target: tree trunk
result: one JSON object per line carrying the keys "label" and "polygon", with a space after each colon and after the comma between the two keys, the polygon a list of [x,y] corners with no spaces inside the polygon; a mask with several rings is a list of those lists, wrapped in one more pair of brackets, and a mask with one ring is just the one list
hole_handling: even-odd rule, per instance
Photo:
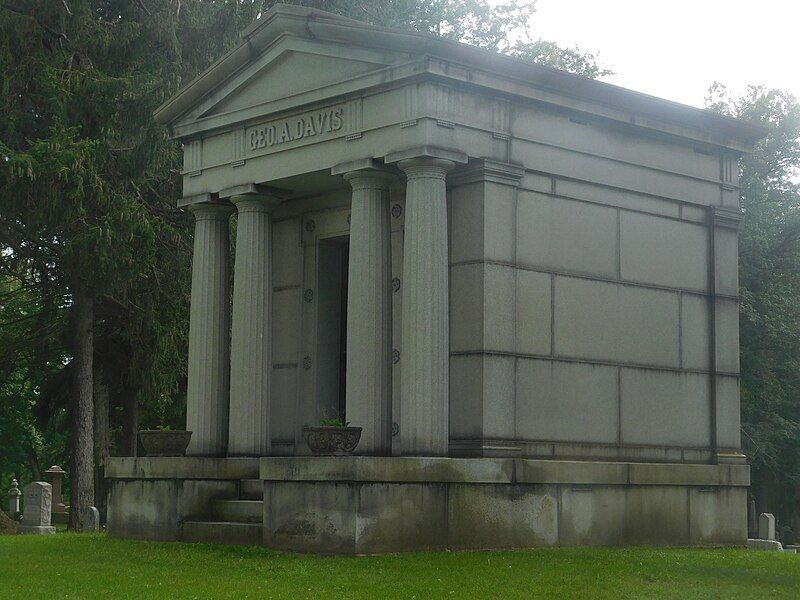
{"label": "tree trunk", "polygon": [[106,481],[104,475],[106,460],[110,455],[109,401],[109,389],[101,369],[95,365],[93,386],[94,408],[94,451],[96,464],[95,493],[96,506],[104,520],[106,511]]}
{"label": "tree trunk", "polygon": [[82,289],[75,289],[73,293],[73,307],[75,334],[74,340],[75,380],[75,390],[72,409],[71,462],[70,474],[71,486],[71,495],[69,529],[73,531],[81,531],[83,524],[83,513],[87,507],[94,505],[94,477],[93,456],[94,452],[93,419],[93,328],[94,308],[92,298]]}
{"label": "tree trunk", "polygon": [[138,431],[139,427],[139,409],[136,391],[124,385],[122,394],[123,412],[123,417],[121,441],[119,454],[122,456],[128,456],[133,457],[137,456]]}

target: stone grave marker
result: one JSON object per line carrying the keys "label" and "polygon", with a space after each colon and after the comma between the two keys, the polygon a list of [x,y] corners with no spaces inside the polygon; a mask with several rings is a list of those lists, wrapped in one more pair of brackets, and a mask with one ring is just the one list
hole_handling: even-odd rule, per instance
{"label": "stone grave marker", "polygon": [[52,491],[51,485],[45,482],[33,482],[24,487],[24,503],[23,520],[20,529],[20,533],[27,534],[55,534],[55,529],[51,524],[51,513]]}
{"label": "stone grave marker", "polygon": [[758,538],[766,540],[776,540],[775,521],[774,515],[770,513],[763,513],[759,516],[758,533]]}
{"label": "stone grave marker", "polygon": [[84,509],[83,516],[83,522],[82,531],[87,533],[98,532],[100,528],[100,517],[98,509],[92,505]]}
{"label": "stone grave marker", "polygon": [[46,478],[52,487],[52,513],[67,514],[67,509],[62,500],[62,482],[63,478],[66,473],[59,465],[52,465],[45,473]]}
{"label": "stone grave marker", "polygon": [[16,479],[12,479],[11,487],[8,492],[9,498],[9,515],[13,518],[16,514],[20,512],[20,498],[21,494],[22,494],[18,488],[18,483]]}

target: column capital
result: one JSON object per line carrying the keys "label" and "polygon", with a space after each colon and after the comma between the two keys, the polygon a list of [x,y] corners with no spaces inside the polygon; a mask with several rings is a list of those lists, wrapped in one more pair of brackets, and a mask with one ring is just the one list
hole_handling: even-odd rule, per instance
{"label": "column capital", "polygon": [[231,203],[235,205],[238,214],[249,212],[257,212],[268,213],[284,201],[284,199],[272,196],[250,195],[243,195],[230,196]]}
{"label": "column capital", "polygon": [[225,203],[210,203],[205,202],[188,205],[185,209],[195,216],[195,220],[222,220],[227,219],[234,210],[232,205]]}
{"label": "column capital", "polygon": [[288,191],[257,184],[245,184],[221,190],[219,194],[220,198],[228,199],[231,203],[235,205],[238,213],[249,212],[270,212],[277,206],[286,200],[290,193]]}
{"label": "column capital", "polygon": [[398,167],[405,173],[408,178],[427,178],[444,180],[448,172],[452,170],[456,165],[453,161],[444,159],[428,157],[420,157],[416,158],[405,159],[398,162]]}
{"label": "column capital", "polygon": [[391,182],[397,178],[395,174],[387,169],[364,169],[360,170],[349,171],[343,174],[343,178],[350,183],[353,190],[361,189],[388,188]]}

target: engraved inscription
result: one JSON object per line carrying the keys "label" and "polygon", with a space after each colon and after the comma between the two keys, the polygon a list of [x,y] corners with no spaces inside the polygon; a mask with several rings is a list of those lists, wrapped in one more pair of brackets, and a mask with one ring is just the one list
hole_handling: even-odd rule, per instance
{"label": "engraved inscription", "polygon": [[343,115],[344,111],[343,107],[336,107],[250,128],[247,132],[248,147],[250,151],[277,146],[299,140],[340,131],[344,126]]}

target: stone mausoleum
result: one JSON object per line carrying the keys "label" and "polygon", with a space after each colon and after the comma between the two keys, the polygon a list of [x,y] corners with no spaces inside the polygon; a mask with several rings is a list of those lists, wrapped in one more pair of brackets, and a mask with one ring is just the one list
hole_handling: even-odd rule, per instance
{"label": "stone mausoleum", "polygon": [[[428,35],[377,27],[316,10],[278,5],[245,30],[240,43],[155,113],[184,146],[182,205],[195,219],[186,428],[193,433],[186,458],[111,458],[106,473],[110,480],[108,530],[113,536],[157,539],[227,541],[304,551],[363,553],[418,549],[637,544],[744,544],[749,469],[740,449],[737,234],[740,218],[737,159],[763,134],[758,126]],[[304,443],[302,428],[337,415],[364,429],[354,457],[314,457]]]}

